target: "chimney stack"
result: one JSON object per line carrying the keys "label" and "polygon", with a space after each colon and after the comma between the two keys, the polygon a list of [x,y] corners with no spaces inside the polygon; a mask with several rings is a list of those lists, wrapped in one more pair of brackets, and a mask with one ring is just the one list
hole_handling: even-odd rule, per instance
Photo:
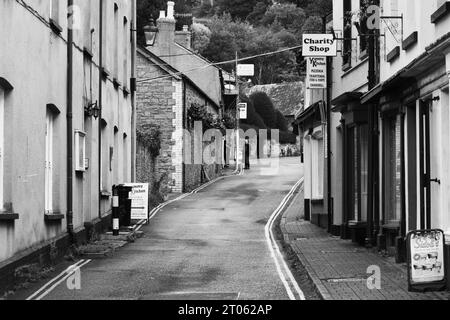
{"label": "chimney stack", "polygon": [[186,25],[184,25],[182,31],[177,31],[175,34],[175,42],[183,46],[188,49],[191,49],[191,44],[192,38],[190,30],[189,32],[189,27]]}
{"label": "chimney stack", "polygon": [[175,3],[170,0],[167,4],[167,17],[165,11],[160,11],[160,16],[157,22],[158,33],[156,43],[156,45],[166,46],[175,41],[175,34],[176,22],[174,16],[174,7]]}

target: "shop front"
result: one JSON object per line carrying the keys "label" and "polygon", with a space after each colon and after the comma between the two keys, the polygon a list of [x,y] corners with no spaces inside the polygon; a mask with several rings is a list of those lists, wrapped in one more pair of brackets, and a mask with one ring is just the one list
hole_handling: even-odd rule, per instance
{"label": "shop front", "polygon": [[348,92],[332,100],[333,112],[340,113],[342,117],[341,122],[338,132],[342,141],[343,155],[342,168],[343,175],[342,212],[341,238],[351,240],[364,246],[366,239],[369,202],[369,138],[368,112],[367,107],[361,104],[360,99],[363,93],[355,92]]}

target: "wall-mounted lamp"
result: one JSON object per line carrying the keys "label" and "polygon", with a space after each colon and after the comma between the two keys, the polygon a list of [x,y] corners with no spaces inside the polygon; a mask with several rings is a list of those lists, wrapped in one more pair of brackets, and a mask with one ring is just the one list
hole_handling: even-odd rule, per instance
{"label": "wall-mounted lamp", "polygon": [[85,107],[85,114],[88,116],[93,117],[97,120],[100,115],[101,108],[99,107],[97,102],[93,103],[88,103]]}

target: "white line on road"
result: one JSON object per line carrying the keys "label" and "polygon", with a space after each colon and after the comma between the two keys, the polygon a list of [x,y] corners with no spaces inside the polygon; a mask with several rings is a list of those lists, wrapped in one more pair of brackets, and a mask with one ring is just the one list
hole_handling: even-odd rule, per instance
{"label": "white line on road", "polygon": [[[85,260],[83,259],[70,266],[57,276],[48,282],[42,287],[34,293],[29,297],[25,300],[40,300],[44,296],[51,292],[58,285],[72,274],[74,273],[77,268],[80,268],[90,262],[92,261],[90,260]],[[37,298],[35,298],[39,295],[50,286],[52,287],[48,290],[42,295]],[[63,277],[63,278],[64,279],[60,280],[59,279]],[[58,281],[55,285],[54,283],[57,281]],[[50,285],[54,284],[53,286]]]}
{"label": "white line on road", "polygon": [[[46,296],[52,291],[61,283],[73,274],[77,268],[81,268],[93,260],[81,260],[74,264],[70,266],[65,270],[57,276],[47,283],[37,291],[25,300],[39,300]],[[232,176],[223,176],[215,179],[203,185],[189,193],[180,196],[175,199],[166,202],[161,204],[153,209],[150,213],[149,217],[149,221],[162,209],[168,205],[174,202],[184,199],[190,195],[195,194],[206,188],[216,182],[223,179]],[[135,231],[139,231],[143,227],[145,220],[140,220],[135,226]],[[239,175],[243,175],[243,170],[241,170]],[[46,290],[42,295],[41,292]],[[47,291],[46,289],[49,287],[50,287]]]}
{"label": "white line on road", "polygon": [[[286,263],[281,252],[277,242],[273,234],[273,227],[274,223],[282,212],[293,196],[298,187],[303,183],[303,178],[298,181],[281,203],[278,208],[274,211],[265,227],[265,231],[266,239],[272,258],[274,259],[278,274],[286,290],[288,295],[291,300],[296,300],[294,290],[300,300],[306,300],[304,294],[300,288],[293,275]],[[281,266],[283,267],[284,271],[282,270]],[[292,290],[291,285],[293,288]]]}

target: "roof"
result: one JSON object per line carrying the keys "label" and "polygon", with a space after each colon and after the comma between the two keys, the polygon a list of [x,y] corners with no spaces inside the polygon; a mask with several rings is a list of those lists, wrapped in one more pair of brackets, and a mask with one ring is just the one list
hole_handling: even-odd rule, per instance
{"label": "roof", "polygon": [[250,95],[256,92],[263,92],[267,94],[271,99],[274,104],[275,108],[282,112],[283,115],[289,117],[294,116],[300,112],[304,107],[304,98],[305,86],[303,82],[299,81],[300,82],[293,82],[277,84],[257,85],[252,87],[247,90],[246,94]]}
{"label": "roof", "polygon": [[194,84],[218,107],[221,105],[222,97],[222,86],[221,69],[213,65],[203,57],[195,52],[175,42],[169,43],[164,43],[158,44],[158,37],[154,46],[147,47],[146,50],[161,58],[165,63],[178,70]]}
{"label": "roof", "polygon": [[[137,47],[137,53],[142,55],[152,63],[160,68],[174,78],[178,80],[184,79],[186,81],[195,89],[208,100],[213,104],[217,103],[211,99],[208,94],[205,93],[199,86],[183,73],[177,70],[147,49],[140,46]],[[143,80],[142,78],[137,80]]]}

